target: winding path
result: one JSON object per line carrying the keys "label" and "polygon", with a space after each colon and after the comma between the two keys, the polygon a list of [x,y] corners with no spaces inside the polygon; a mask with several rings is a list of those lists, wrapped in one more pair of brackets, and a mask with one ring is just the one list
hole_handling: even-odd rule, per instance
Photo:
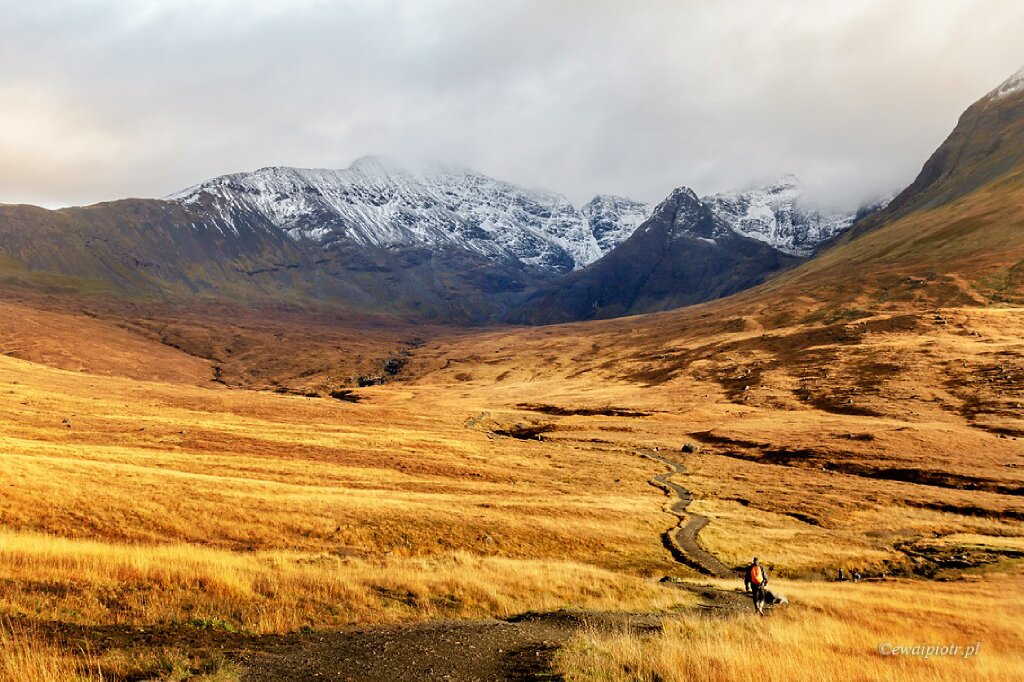
{"label": "winding path", "polygon": [[652,452],[642,451],[637,454],[656,460],[670,467],[669,471],[651,478],[651,484],[662,489],[670,497],[674,495],[678,499],[667,506],[667,510],[678,518],[678,524],[663,534],[663,542],[675,560],[688,566],[703,574],[723,578],[731,578],[736,576],[736,571],[724,564],[700,545],[698,538],[699,532],[709,523],[709,519],[702,515],[686,511],[693,500],[693,494],[685,488],[671,480],[674,475],[685,473],[684,465]]}

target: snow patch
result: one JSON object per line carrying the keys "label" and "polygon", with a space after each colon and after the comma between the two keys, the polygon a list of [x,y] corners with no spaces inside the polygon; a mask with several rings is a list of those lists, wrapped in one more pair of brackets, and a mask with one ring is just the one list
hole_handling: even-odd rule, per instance
{"label": "snow patch", "polygon": [[1024,91],[1024,68],[1022,68],[995,89],[989,93],[989,97],[996,100],[1004,98],[1019,92]]}

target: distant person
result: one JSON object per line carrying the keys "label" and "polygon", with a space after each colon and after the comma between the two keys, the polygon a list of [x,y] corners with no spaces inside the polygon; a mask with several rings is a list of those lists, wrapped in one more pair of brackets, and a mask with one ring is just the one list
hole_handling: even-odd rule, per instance
{"label": "distant person", "polygon": [[844,568],[840,567],[838,573],[838,581],[843,582],[847,580],[846,574]]}
{"label": "distant person", "polygon": [[855,568],[853,571],[853,581],[855,582],[859,582],[862,578],[862,576],[859,570]]}
{"label": "distant person", "polygon": [[751,592],[755,609],[760,615],[764,615],[765,593],[765,589],[768,583],[768,575],[766,569],[759,564],[758,558],[754,557],[752,562],[744,571],[745,590]]}

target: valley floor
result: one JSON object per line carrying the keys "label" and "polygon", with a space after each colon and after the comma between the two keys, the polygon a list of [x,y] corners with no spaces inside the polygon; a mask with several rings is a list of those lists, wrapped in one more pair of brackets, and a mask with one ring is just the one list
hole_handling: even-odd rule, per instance
{"label": "valley floor", "polygon": [[[469,332],[434,330],[411,343],[411,329],[361,327],[357,334],[323,323],[309,341],[293,331],[287,352],[271,340],[296,324],[232,320],[232,349],[245,347],[245,360],[227,361],[227,347],[210,345],[217,318],[175,320],[172,346],[166,323],[8,301],[4,306],[0,364],[0,608],[7,617],[0,670],[38,671],[37,680],[84,673],[107,678],[273,676],[287,666],[346,675],[343,661],[392,650],[397,661],[422,644],[435,652],[411,678],[500,648],[501,675],[561,670],[570,679],[791,679],[813,667],[817,679],[877,677],[896,679],[1009,679],[1023,647],[1010,618],[1024,603],[1024,447],[1024,310],[1009,308],[871,311],[769,325],[764,315],[704,315],[704,310],[592,325]],[[688,512],[708,518],[699,545],[731,570],[761,556],[792,603],[760,622],[742,601],[740,580],[708,578],[674,560],[664,543],[676,497],[650,482],[669,467],[647,455],[655,452],[686,467],[670,479],[695,495]],[[877,645],[930,642],[983,646],[971,659],[882,657]],[[349,379],[397,356],[403,364],[383,386],[352,386]],[[345,342],[364,356],[359,367],[309,366],[324,346],[345,357]],[[871,582],[833,584],[838,568],[859,569]],[[272,367],[269,374],[246,373],[246,366]],[[477,677],[494,678],[482,662]]]}

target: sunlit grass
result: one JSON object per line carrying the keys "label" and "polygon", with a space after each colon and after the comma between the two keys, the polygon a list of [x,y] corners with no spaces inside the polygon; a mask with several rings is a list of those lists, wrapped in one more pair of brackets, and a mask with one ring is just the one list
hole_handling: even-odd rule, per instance
{"label": "sunlit grass", "polygon": [[[751,612],[722,618],[686,616],[667,620],[663,632],[650,637],[631,633],[586,633],[558,654],[558,665],[569,680],[716,681],[751,679],[784,682],[790,680],[1020,680],[1020,656],[1024,640],[1016,621],[1024,604],[1022,575],[996,576],[977,582],[935,583],[916,582],[837,584],[783,582],[775,586],[794,602],[761,618]],[[960,646],[958,656],[881,655],[880,646],[890,653],[893,646],[912,647],[916,645]],[[974,654],[966,657],[971,647],[977,647]]]}
{"label": "sunlit grass", "polygon": [[[677,520],[664,509],[670,499],[647,482],[665,467],[636,454],[656,446],[688,467],[678,480],[697,495],[692,510],[710,518],[700,542],[729,565],[760,556],[777,578],[831,574],[839,564],[879,572],[894,562],[909,562],[896,545],[925,540],[937,547],[969,546],[1007,555],[1022,548],[1017,498],[989,491],[873,478],[827,470],[822,463],[854,461],[881,467],[928,468],[1012,487],[1019,479],[1017,444],[964,422],[943,367],[961,368],[965,356],[981,367],[995,350],[1020,343],[1013,324],[974,312],[962,319],[988,336],[878,333],[858,347],[838,349],[831,375],[814,390],[859,385],[858,369],[868,356],[905,368],[872,399],[882,417],[835,414],[809,407],[795,397],[806,368],[742,349],[707,353],[661,384],[630,376],[715,343],[760,342],[763,332],[752,317],[704,336],[666,324],[642,350],[628,330],[599,335],[577,328],[493,333],[465,339],[466,347],[423,348],[415,361],[443,368],[449,355],[468,358],[456,368],[471,379],[449,381],[443,369],[410,383],[364,389],[359,403],[209,387],[197,379],[192,358],[145,381],[146,357],[134,348],[114,357],[118,368],[130,364],[137,379],[69,371],[0,356],[0,608],[27,621],[213,629],[266,633],[436,619],[489,617],[565,607],[646,612],[693,606],[688,592],[656,583],[663,574],[693,575],[669,559],[659,536]],[[787,585],[795,607],[763,622],[744,617],[716,622],[681,616],[660,639],[593,637],[579,654],[578,669],[614,679],[670,679],[670,668],[713,679],[782,675],[749,665],[785,650],[784,672],[806,670],[859,679],[852,666],[861,664],[884,679],[888,671],[862,651],[889,628],[895,638],[920,619],[953,626],[930,605],[932,585],[916,583],[856,586]],[[1005,610],[987,607],[995,587],[939,588],[945,610],[964,608],[968,626],[1002,628]],[[520,403],[627,408],[647,416],[560,416],[516,408]],[[753,361],[774,363],[743,396],[729,398],[719,382],[745,373]],[[551,425],[543,441],[499,437],[498,426],[529,421]],[[799,358],[802,329],[792,350],[786,330],[770,330],[781,358]],[[817,461],[748,461],[773,450],[811,453]],[[699,453],[679,451],[704,433],[735,439],[735,445],[702,442]],[[137,663],[105,651],[103,668],[120,675]],[[45,343],[65,367],[76,367],[74,348]],[[140,665],[181,669],[190,651]],[[83,359],[82,369],[104,360],[98,351]],[[56,659],[81,655],[57,649]]]}
{"label": "sunlit grass", "polygon": [[0,622],[0,679],[22,682],[102,682],[104,677],[97,659],[87,651],[76,651],[44,637],[33,629]]}
{"label": "sunlit grass", "polygon": [[457,617],[505,616],[531,609],[582,608],[671,608],[692,602],[688,594],[662,588],[652,581],[574,562],[512,559],[456,553],[428,559],[390,557],[372,560],[284,551],[244,553],[185,545],[125,545],[0,531],[0,570],[11,583],[0,597],[3,610],[11,613],[77,623],[170,624],[214,624],[255,633],[295,631],[303,627],[325,628],[355,623],[379,623]]}

